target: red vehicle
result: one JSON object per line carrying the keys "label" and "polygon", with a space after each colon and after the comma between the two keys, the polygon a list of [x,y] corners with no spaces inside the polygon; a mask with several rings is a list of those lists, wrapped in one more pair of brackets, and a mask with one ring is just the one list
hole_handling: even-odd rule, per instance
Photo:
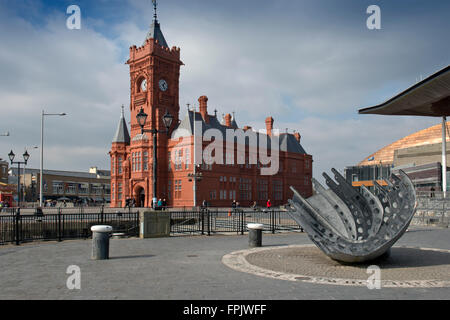
{"label": "red vehicle", "polygon": [[2,204],[2,208],[8,207],[12,207],[13,205],[13,194],[9,192],[4,192],[0,191],[0,201]]}

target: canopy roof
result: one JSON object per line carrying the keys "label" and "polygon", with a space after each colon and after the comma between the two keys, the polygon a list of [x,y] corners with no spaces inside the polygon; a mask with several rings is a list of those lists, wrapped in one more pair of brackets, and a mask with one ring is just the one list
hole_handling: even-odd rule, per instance
{"label": "canopy roof", "polygon": [[359,114],[401,115],[418,116],[428,116],[441,117],[450,115],[450,65],[437,72],[420,82],[400,93],[382,104],[371,107],[360,109]]}

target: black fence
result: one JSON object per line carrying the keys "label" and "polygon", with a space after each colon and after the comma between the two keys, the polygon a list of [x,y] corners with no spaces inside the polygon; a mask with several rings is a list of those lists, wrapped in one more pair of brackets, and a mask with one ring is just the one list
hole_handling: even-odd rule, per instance
{"label": "black fence", "polygon": [[303,231],[303,229],[290,217],[286,211],[269,210],[263,211],[252,211],[236,210],[222,211],[212,209],[191,211],[171,211],[171,234],[195,234],[210,235],[216,233],[233,233],[242,234],[248,231],[247,224],[252,223],[259,223],[263,225],[263,231],[274,233],[278,231]]}
{"label": "black fence", "polygon": [[41,240],[53,240],[62,241],[66,239],[85,239],[91,237],[91,226],[101,224],[106,224],[113,227],[113,232],[119,233],[123,233],[127,236],[139,236],[139,214],[137,210],[126,209],[119,209],[114,212],[106,212],[100,207],[95,212],[75,213],[72,212],[68,213],[59,208],[56,213],[34,214],[21,214],[19,209],[15,209],[14,212],[2,212],[0,215],[0,245],[4,244],[13,243],[19,245],[20,243]]}
{"label": "black fence", "polygon": [[[101,224],[112,225],[114,233],[122,233],[126,236],[139,236],[139,211],[144,208],[107,208],[99,207],[99,208],[80,211],[67,208],[57,208],[40,213],[13,208],[0,212],[0,245],[9,244],[18,244],[26,242],[50,240],[62,241],[68,239],[86,239],[92,237],[91,226]],[[281,231],[303,231],[301,227],[291,218],[286,211],[272,210],[254,211],[234,210],[205,209],[201,210],[181,211],[170,211],[171,235],[191,234],[211,235],[217,233],[231,233],[242,234],[248,231],[247,227],[248,223],[259,223],[263,225],[263,231],[275,233]]]}

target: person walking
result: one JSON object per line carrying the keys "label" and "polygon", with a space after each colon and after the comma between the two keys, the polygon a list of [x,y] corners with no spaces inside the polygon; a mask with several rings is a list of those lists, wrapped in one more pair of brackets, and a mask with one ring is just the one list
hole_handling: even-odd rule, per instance
{"label": "person walking", "polygon": [[162,201],[160,198],[157,203],[157,209],[156,207],[157,210],[161,210],[162,206]]}
{"label": "person walking", "polygon": [[267,209],[269,209],[270,211],[271,207],[271,202],[269,198],[267,201],[267,205],[266,203],[267,207]]}
{"label": "person walking", "polygon": [[167,204],[166,198],[165,200],[164,198],[162,202],[163,210],[166,210]]}

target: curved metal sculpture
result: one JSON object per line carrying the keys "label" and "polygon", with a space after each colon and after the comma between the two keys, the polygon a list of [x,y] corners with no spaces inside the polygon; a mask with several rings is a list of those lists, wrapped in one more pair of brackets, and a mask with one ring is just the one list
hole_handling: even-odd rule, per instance
{"label": "curved metal sculpture", "polygon": [[293,219],[307,232],[311,240],[326,254],[334,260],[345,262],[362,262],[374,259],[388,252],[392,245],[401,237],[408,227],[414,215],[416,208],[416,199],[414,187],[408,176],[401,169],[398,176],[391,174],[387,188],[383,188],[375,182],[376,195],[370,192],[365,186],[361,186],[361,193],[353,188],[337,170],[331,169],[335,176],[336,183],[324,172],[323,174],[330,189],[326,190],[317,180],[313,179],[313,186],[316,194],[306,200],[292,187],[294,194],[293,199],[289,201],[291,208],[288,212]]}

